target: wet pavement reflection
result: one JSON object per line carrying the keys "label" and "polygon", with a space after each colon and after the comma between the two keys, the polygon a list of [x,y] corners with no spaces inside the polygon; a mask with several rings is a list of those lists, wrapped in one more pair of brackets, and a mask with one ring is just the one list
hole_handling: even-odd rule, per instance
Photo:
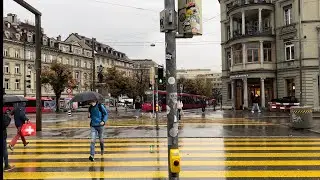
{"label": "wet pavement reflection", "polygon": [[[288,122],[287,118],[253,118],[260,115],[229,114],[221,112],[207,113],[203,116],[201,112],[187,112],[180,124],[179,131],[179,147],[182,158],[182,170],[179,179],[220,179],[224,180],[235,179],[304,179],[319,179],[320,175],[320,135],[309,131],[299,131],[293,130],[281,124]],[[162,116],[159,122],[160,129],[156,130],[154,120],[146,118],[137,120],[132,118],[118,120],[114,119],[109,122],[105,134],[105,152],[103,156],[100,155],[99,143],[96,144],[96,162],[88,162],[90,141],[88,119],[79,114],[71,117],[56,118],[61,120],[53,123],[54,119],[44,120],[44,130],[35,137],[28,138],[30,143],[25,149],[20,143],[9,155],[11,163],[17,167],[13,171],[4,173],[5,179],[154,179],[167,179],[167,129],[165,125],[165,120]],[[9,140],[14,135],[15,131],[13,127],[9,131]]]}

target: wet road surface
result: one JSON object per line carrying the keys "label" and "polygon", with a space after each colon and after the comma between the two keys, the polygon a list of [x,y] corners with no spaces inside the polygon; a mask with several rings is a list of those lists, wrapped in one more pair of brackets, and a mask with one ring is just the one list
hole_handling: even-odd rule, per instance
{"label": "wet road surface", "polygon": [[[179,132],[180,139],[179,144],[182,158],[181,162],[182,168],[179,179],[219,179],[223,180],[230,179],[243,179],[247,180],[266,179],[299,179],[303,180],[314,179],[320,179],[320,135],[307,131],[294,131],[278,122],[287,121],[283,119],[269,119],[263,120],[256,118],[233,117],[235,116],[222,117],[218,114],[213,114],[203,118],[186,118],[182,121]],[[155,130],[154,124],[140,121],[136,124],[129,123],[125,126],[126,122],[120,125],[115,122],[107,127],[105,134],[105,153],[102,158],[98,142],[96,146],[96,162],[88,162],[90,146],[88,123],[86,119],[77,118],[57,123],[51,122],[44,123],[44,130],[35,137],[29,137],[30,144],[25,148],[20,143],[15,147],[14,152],[10,152],[9,156],[10,162],[17,167],[11,172],[4,172],[4,179],[148,179],[152,180],[167,179],[167,148],[166,129],[164,122],[160,122],[160,130]],[[10,128],[9,141],[14,134],[14,128]],[[155,146],[152,152],[150,146]]]}

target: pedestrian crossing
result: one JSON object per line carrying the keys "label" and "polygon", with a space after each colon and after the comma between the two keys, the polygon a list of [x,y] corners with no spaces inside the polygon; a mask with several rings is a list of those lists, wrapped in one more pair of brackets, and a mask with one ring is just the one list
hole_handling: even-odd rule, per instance
{"label": "pedestrian crossing", "polygon": [[[123,138],[121,139],[109,138],[105,140],[105,154],[101,157],[100,152],[99,143],[96,144],[96,151],[95,162],[88,161],[90,140],[88,139],[33,139],[29,140],[30,144],[25,148],[21,145],[17,145],[14,150],[9,155],[10,163],[16,167],[13,171],[4,173],[4,179],[111,179],[167,179],[167,138]],[[314,137],[306,138],[290,137],[276,137],[272,138],[268,137],[252,138],[179,138],[179,145],[182,158],[181,162],[182,170],[180,174],[180,179],[257,179],[285,178],[290,179],[296,178],[301,179],[320,179],[320,138]],[[150,145],[154,145],[154,151],[150,151]]]}

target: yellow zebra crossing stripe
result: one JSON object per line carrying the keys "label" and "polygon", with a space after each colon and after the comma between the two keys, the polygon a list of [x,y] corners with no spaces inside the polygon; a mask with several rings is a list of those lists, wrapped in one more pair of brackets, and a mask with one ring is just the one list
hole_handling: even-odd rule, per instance
{"label": "yellow zebra crossing stripe", "polygon": [[[107,161],[105,162],[93,162],[95,163],[89,162],[23,162],[15,163],[15,166],[21,168],[26,167],[30,168],[31,167],[47,167],[45,168],[52,167],[89,167],[87,166],[94,167],[115,167],[140,166],[144,167],[149,166],[153,167],[160,166],[167,166],[169,162],[165,161],[134,161],[130,162],[126,161],[122,161],[112,162]],[[271,161],[182,161],[181,165],[184,166],[307,166],[320,166],[320,160],[292,160],[288,161],[282,160],[273,160]]]}
{"label": "yellow zebra crossing stripe", "polygon": [[[4,179],[90,179],[95,178],[134,179],[154,179],[167,178],[167,138],[137,138],[119,139],[113,138],[105,140],[105,154],[101,157],[100,152],[99,144],[96,144],[96,162],[88,162],[90,139],[36,139],[30,140],[30,144],[25,148],[21,145],[17,145],[13,152],[10,152],[9,157],[12,163],[17,168],[12,172],[4,172]],[[310,177],[320,177],[320,138],[281,138],[277,137],[273,138],[263,138],[180,138],[181,162],[182,170],[180,174],[180,178],[193,178],[197,179],[206,178],[244,178],[252,180],[259,177],[266,178],[291,178],[296,177],[304,179]],[[155,145],[154,149],[155,153],[150,153],[149,145]],[[310,166],[314,170],[307,170]],[[224,170],[231,167],[233,167],[229,170]]]}
{"label": "yellow zebra crossing stripe", "polygon": [[[96,172],[43,172],[16,172],[10,173],[10,178],[5,173],[5,179],[45,179],[49,178],[60,179],[65,179],[69,178],[71,179],[108,178],[116,178],[120,179],[129,178],[133,179],[136,178],[150,178],[148,179],[157,178],[167,178],[167,171],[136,171],[132,172],[128,171],[107,171],[101,172]],[[309,171],[183,171],[179,174],[181,178],[235,178],[244,177],[248,178],[261,177],[266,177],[271,178],[278,177],[282,178],[287,177],[320,177],[320,171],[307,170]]]}
{"label": "yellow zebra crossing stripe", "polygon": [[[245,141],[249,142],[254,141],[265,142],[272,141],[276,141],[289,142],[287,141],[294,142],[298,142],[302,141],[304,142],[315,141],[319,141],[320,143],[320,138],[292,138],[288,137],[280,138],[277,137],[273,138],[265,138],[253,137],[251,138],[180,138],[179,142],[217,142],[215,141],[222,142],[228,142],[232,141],[241,142]],[[157,141],[167,142],[167,138],[106,138],[104,141],[106,142],[115,141],[118,143],[125,142],[144,142]],[[36,142],[52,143],[56,142],[57,143],[67,143],[86,142],[90,142],[90,141],[89,137],[88,139],[28,139],[28,142],[33,142],[38,143]],[[9,140],[6,142],[10,142]]]}
{"label": "yellow zebra crossing stripe", "polygon": [[[196,146],[207,146],[209,147],[213,145],[217,146],[218,145],[222,146],[235,145],[240,145],[244,146],[245,145],[249,146],[257,145],[261,146],[262,145],[310,145],[320,145],[320,141],[318,142],[213,142],[215,141],[209,142],[203,142],[199,141],[201,142],[180,142],[179,145],[182,146],[191,146],[189,145]],[[40,148],[49,147],[79,147],[83,146],[86,147],[90,145],[90,140],[89,140],[85,143],[86,142],[72,143],[41,143],[43,144],[38,143],[34,144],[32,143],[28,145],[29,148],[42,147]],[[167,147],[167,142],[162,141],[158,143],[150,141],[151,142],[136,142],[138,143],[132,142],[117,143],[113,142],[111,143],[107,142],[104,142],[105,146],[113,147],[138,146],[147,146],[156,144],[162,147]],[[100,146],[97,143],[96,146]]]}
{"label": "yellow zebra crossing stripe", "polygon": [[[182,151],[235,151],[270,151],[274,150],[285,151],[302,150],[306,150],[306,147],[293,147],[287,146],[289,147],[180,147],[179,149]],[[23,149],[16,149],[13,151],[18,152],[33,152],[40,153],[47,152],[45,153],[54,152],[87,152],[89,151],[88,147],[84,148],[75,148],[70,147],[66,148],[53,148],[31,149],[27,148]],[[148,152],[149,151],[149,147],[122,147],[108,148],[108,147],[104,150],[110,152],[128,151],[132,152],[137,151],[144,151]],[[320,147],[308,147],[308,150],[320,150]],[[159,150],[161,151],[166,151],[168,147],[160,147]]]}

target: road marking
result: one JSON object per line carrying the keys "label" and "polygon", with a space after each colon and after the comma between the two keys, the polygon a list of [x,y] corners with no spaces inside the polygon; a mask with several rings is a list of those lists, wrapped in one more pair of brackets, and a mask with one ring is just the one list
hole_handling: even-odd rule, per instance
{"label": "road marking", "polygon": [[[15,162],[14,165],[19,168],[26,167],[36,167],[40,168],[59,167],[59,168],[66,167],[86,167],[90,166],[99,167],[103,166],[104,167],[140,167],[138,166],[146,167],[150,167],[167,166],[169,162],[165,161],[120,161],[113,162],[106,161],[108,162],[97,162],[93,164],[90,162]],[[294,160],[287,161],[275,160],[270,161],[266,160],[264,161],[182,161],[182,167],[189,166],[200,166],[198,167],[205,166],[287,166],[285,167],[292,166],[320,166],[320,160],[300,160],[302,161]]]}
{"label": "road marking", "polygon": [[[289,146],[287,147],[180,147],[179,149],[182,151],[271,151],[275,150],[282,151],[305,150],[320,150],[320,147],[295,147]],[[83,147],[77,148],[68,147],[68,148],[54,148],[32,149],[27,148],[23,149],[16,149],[13,151],[18,152],[89,152],[90,149],[88,147],[82,148]],[[110,148],[108,147],[104,149],[106,150],[105,151],[113,152],[124,151],[128,152],[131,151],[131,152],[136,151],[144,151],[149,152],[149,147],[114,147]],[[161,151],[167,151],[167,147],[159,147],[160,152]],[[99,148],[97,151],[101,152],[100,151]]]}
{"label": "road marking", "polygon": [[[127,178],[167,178],[167,171],[136,171],[132,172],[128,171],[106,171],[102,172],[97,172],[12,172],[4,174],[4,179],[47,179],[51,178],[58,179],[64,179],[68,178],[72,179],[107,178],[118,178],[122,179]],[[283,177],[320,177],[320,171],[312,170],[308,170],[306,171],[183,171],[179,174],[181,178],[227,178],[235,178],[244,177],[248,178],[259,177]]]}
{"label": "road marking", "polygon": [[[209,147],[213,145],[223,145],[221,146],[233,145],[250,146],[257,145],[261,146],[280,145],[320,145],[320,141],[318,142],[253,142],[226,142],[220,141],[222,142],[216,141],[218,142],[211,141],[206,142],[208,141],[200,142],[179,142],[179,146],[205,146]],[[156,147],[158,145],[162,147],[162,146],[166,146],[167,148],[167,142],[161,141],[157,142],[151,141],[149,142],[123,142],[113,143],[107,142],[103,143],[107,146],[112,147],[121,147],[126,146],[130,147],[139,146],[148,146],[153,143]],[[87,143],[81,142],[59,143],[47,143],[39,144],[39,142],[29,144],[28,147],[79,147],[83,146],[86,147],[90,145],[90,140],[87,140]],[[100,146],[96,143],[96,147]]]}
{"label": "road marking", "polygon": [[[271,141],[269,142],[279,141],[284,142],[293,141],[295,142],[318,141],[320,142],[320,138],[291,138],[287,137],[279,138],[260,138],[255,137],[251,138],[231,138],[225,137],[227,138],[179,138],[180,143],[181,142],[195,142],[193,141],[200,142],[216,142],[214,141],[223,142],[235,142],[233,141],[240,142],[262,142],[260,143]],[[104,141],[107,142],[113,141],[120,142],[147,142],[159,140],[159,141],[163,141],[167,142],[167,138],[158,138],[154,137],[156,138],[105,138]],[[50,143],[55,142],[59,143],[60,142],[70,143],[81,142],[90,142],[90,141],[89,137],[88,139],[28,139],[28,142],[45,142]],[[11,141],[6,141],[9,142]]]}
{"label": "road marking", "polygon": [[[181,157],[184,158],[190,157],[193,158],[208,157],[206,158],[215,157],[228,157],[226,158],[235,157],[240,157],[238,158],[245,157],[247,158],[258,157],[272,158],[279,157],[298,157],[296,158],[303,157],[320,157],[320,153],[181,153]],[[25,159],[87,159],[89,155],[85,154],[52,154],[48,153],[46,154],[32,154],[18,155],[14,154],[10,155],[10,159],[16,159],[14,160]],[[102,157],[107,158],[115,159],[128,158],[126,159],[133,158],[148,158],[167,157],[168,155],[169,154],[163,152],[161,153],[138,153],[132,154],[122,153],[110,154],[106,154]],[[96,156],[97,158],[101,157],[98,153]]]}

